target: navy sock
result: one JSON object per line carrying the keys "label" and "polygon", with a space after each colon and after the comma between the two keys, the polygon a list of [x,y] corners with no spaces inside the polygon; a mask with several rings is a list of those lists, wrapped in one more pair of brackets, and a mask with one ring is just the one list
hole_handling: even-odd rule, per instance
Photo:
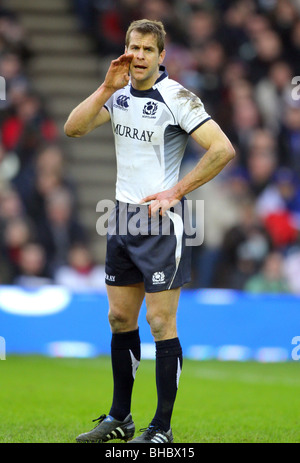
{"label": "navy sock", "polygon": [[114,388],[112,405],[109,414],[116,419],[121,421],[125,419],[130,412],[132,391],[136,372],[140,361],[140,344],[139,329],[133,331],[121,333],[113,333],[111,343],[111,357]]}
{"label": "navy sock", "polygon": [[172,412],[177,392],[179,379],[182,367],[182,349],[178,338],[168,339],[170,340],[156,341],[156,375],[157,397],[157,407],[155,415],[150,425],[157,425],[164,431],[168,431],[170,428]]}

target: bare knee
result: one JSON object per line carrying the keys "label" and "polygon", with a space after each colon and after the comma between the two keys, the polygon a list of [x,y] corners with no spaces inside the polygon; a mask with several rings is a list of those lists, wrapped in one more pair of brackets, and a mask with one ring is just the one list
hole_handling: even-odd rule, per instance
{"label": "bare knee", "polygon": [[177,333],[176,332],[176,320],[173,319],[173,317],[167,317],[161,314],[152,314],[147,313],[146,318],[150,326],[152,335],[156,341],[176,337]]}
{"label": "bare knee", "polygon": [[108,318],[111,329],[113,333],[129,331],[133,330],[137,328],[137,320],[131,314],[127,314],[127,313],[121,310],[115,308],[111,308],[109,309]]}

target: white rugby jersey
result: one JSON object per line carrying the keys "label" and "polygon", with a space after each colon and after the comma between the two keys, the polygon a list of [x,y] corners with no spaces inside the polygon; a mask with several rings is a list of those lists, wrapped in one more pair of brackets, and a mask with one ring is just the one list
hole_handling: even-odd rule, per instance
{"label": "white rugby jersey", "polygon": [[165,69],[162,65],[160,68],[161,74],[151,89],[143,91],[134,89],[130,84],[114,93],[104,106],[110,114],[115,141],[117,165],[116,199],[125,203],[138,204],[144,197],[173,187],[178,181],[180,167],[189,135],[210,118],[204,108],[202,101],[192,93],[187,90],[180,84],[169,78]]}

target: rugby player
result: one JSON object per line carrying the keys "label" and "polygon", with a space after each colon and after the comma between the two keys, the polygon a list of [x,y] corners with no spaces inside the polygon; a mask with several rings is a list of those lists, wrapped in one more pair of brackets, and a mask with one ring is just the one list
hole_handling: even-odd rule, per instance
{"label": "rugby player", "polygon": [[[234,156],[235,152],[230,142],[219,126],[206,112],[202,101],[180,84],[169,78],[163,63],[165,55],[165,31],[162,22],[143,19],[131,23],[126,34],[125,54],[111,62],[104,81],[99,88],[72,111],[65,124],[65,134],[72,137],[81,137],[111,120],[114,135],[117,161],[116,206],[107,236],[106,281],[109,309],[108,317],[112,333],[111,354],[114,387],[111,407],[108,414],[99,416],[94,429],[76,437],[77,442],[105,442],[116,438],[135,443],[173,443],[171,421],[182,365],[182,350],[177,331],[176,315],[181,287],[190,280],[190,247],[186,246],[186,235],[182,214],[176,212],[176,207],[184,205],[185,195],[214,178]],[[134,440],[135,427],[131,413],[131,398],[135,376],[140,360],[140,340],[138,322],[139,311],[145,297],[147,312],[146,316],[156,345],[156,370],[157,406],[149,425]],[[197,165],[179,181],[179,170],[189,135],[206,151]],[[138,204],[144,218],[141,225],[142,233],[119,233],[120,226],[119,217],[124,217],[124,208],[128,219],[133,218]],[[150,220],[155,216],[160,218],[157,233],[148,233]],[[165,218],[171,223],[171,233],[162,233],[162,223]]]}

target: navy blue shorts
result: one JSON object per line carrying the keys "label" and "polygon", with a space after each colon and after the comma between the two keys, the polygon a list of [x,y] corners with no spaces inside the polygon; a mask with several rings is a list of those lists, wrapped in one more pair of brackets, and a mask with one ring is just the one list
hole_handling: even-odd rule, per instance
{"label": "navy blue shorts", "polygon": [[117,201],[114,209],[110,216],[108,226],[105,271],[105,280],[107,285],[124,286],[144,282],[146,292],[157,292],[180,287],[191,280],[191,247],[185,245],[187,237],[185,223],[188,219],[188,213],[184,198],[179,204],[169,210],[163,218],[157,213],[155,218],[148,216],[148,205],[135,205],[123,203]]}

